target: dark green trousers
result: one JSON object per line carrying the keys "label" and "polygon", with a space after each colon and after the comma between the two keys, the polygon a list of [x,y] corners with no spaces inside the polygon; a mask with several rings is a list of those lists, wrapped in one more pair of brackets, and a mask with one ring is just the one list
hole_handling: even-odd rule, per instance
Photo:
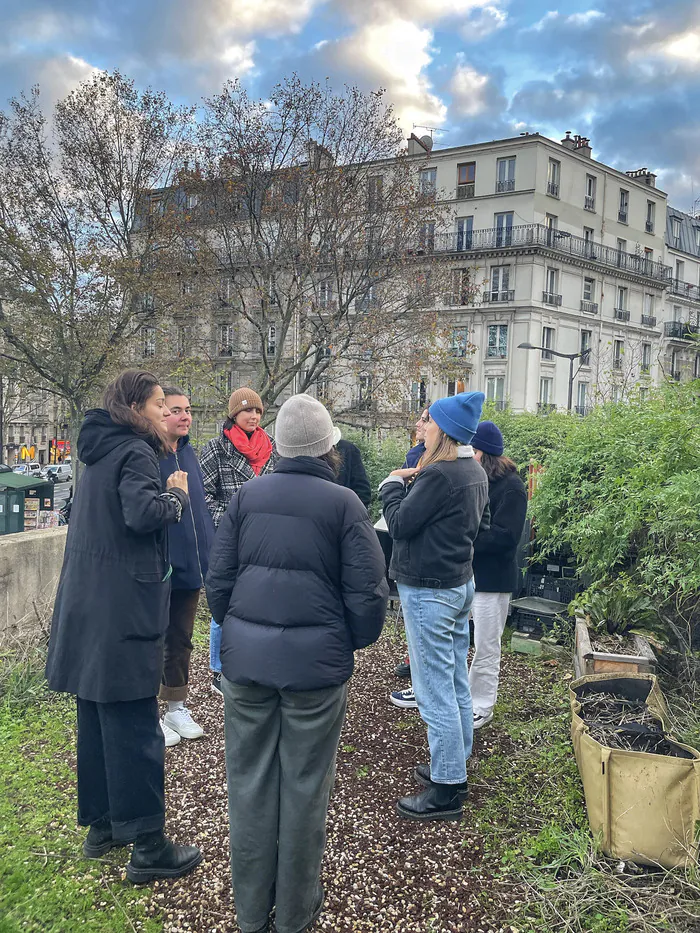
{"label": "dark green trousers", "polygon": [[241,686],[221,678],[225,701],[225,728],[232,882],[238,923],[243,933],[260,930],[274,906],[277,933],[299,933],[311,919],[321,897],[320,870],[325,845],[327,809],[334,779],[337,749],[346,709],[348,685],[305,692],[280,691],[259,686]]}

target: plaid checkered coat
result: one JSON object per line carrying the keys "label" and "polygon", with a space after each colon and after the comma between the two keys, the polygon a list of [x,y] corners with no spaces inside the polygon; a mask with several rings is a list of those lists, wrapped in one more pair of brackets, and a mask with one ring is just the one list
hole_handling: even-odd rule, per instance
{"label": "plaid checkered coat", "polygon": [[[216,529],[226,511],[231,499],[248,480],[257,477],[246,458],[237,450],[228,438],[222,434],[208,442],[201,451],[200,464],[204,483],[205,499]],[[272,443],[272,455],[263,468],[260,475],[271,472],[279,459],[273,438],[269,437]]]}

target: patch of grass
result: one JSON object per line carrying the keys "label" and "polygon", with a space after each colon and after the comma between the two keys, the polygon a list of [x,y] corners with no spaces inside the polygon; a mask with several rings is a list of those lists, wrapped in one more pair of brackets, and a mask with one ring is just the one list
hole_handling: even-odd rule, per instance
{"label": "patch of grass", "polygon": [[[495,721],[506,734],[484,733],[487,747],[480,749],[478,766],[469,778],[477,799],[471,810],[472,825],[484,834],[489,861],[494,862],[496,879],[525,888],[526,895],[512,920],[512,928],[524,933],[696,933],[700,928],[700,882],[696,871],[652,871],[623,866],[603,856],[589,830],[582,789],[569,737],[568,682],[552,663],[509,656],[508,665],[514,676],[504,677]],[[681,720],[688,725],[687,739],[698,716],[685,709]]]}
{"label": "patch of grass", "polygon": [[75,714],[73,701],[53,698],[37,703],[25,703],[22,707],[6,701],[0,707],[0,858],[0,933],[67,933],[77,929],[102,933],[159,933],[163,924],[149,912],[150,889],[137,889],[121,879],[121,870],[127,858],[127,850],[117,849],[102,861],[85,861],[80,849],[85,832],[75,825],[75,778],[73,769]]}

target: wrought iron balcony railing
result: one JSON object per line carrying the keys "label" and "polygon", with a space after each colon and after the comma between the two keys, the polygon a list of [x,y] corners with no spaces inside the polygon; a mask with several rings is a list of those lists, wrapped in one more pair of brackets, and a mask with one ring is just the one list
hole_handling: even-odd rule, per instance
{"label": "wrought iron balcony railing", "polygon": [[485,303],[509,302],[514,300],[514,290],[504,290],[502,291],[491,291],[485,292],[482,296],[482,301]]}
{"label": "wrought iron balcony railing", "polygon": [[496,193],[511,192],[515,190],[515,179],[508,179],[506,180],[501,180],[497,181],[496,186]]}
{"label": "wrought iron balcony railing", "polygon": [[547,194],[556,198],[559,198],[559,184],[555,182],[550,181],[547,185]]}
{"label": "wrought iron balcony railing", "polygon": [[580,303],[580,310],[585,313],[590,314],[597,314],[599,309],[598,303],[588,300],[582,299]]}
{"label": "wrought iron balcony railing", "polygon": [[655,316],[651,315],[642,314],[641,318],[641,322],[643,326],[650,327],[655,327],[657,322],[657,318]]}
{"label": "wrought iron balcony railing", "polygon": [[591,212],[595,212],[595,197],[586,195],[584,198],[584,209]]}
{"label": "wrought iron balcony railing", "polygon": [[669,338],[688,340],[692,340],[698,332],[698,325],[687,321],[670,321],[664,323],[664,335]]}
{"label": "wrought iron balcony railing", "polygon": [[664,283],[671,281],[671,268],[658,261],[652,260],[642,255],[629,253],[611,246],[605,246],[565,232],[551,229],[542,224],[522,224],[524,225],[483,228],[460,233],[436,234],[433,252],[438,253],[482,252],[500,249],[531,249],[535,247],[550,249],[559,254],[590,261],[603,266]]}
{"label": "wrought iron balcony railing", "polygon": [[544,291],[542,299],[543,303],[556,306],[560,306],[562,303],[562,295]]}
{"label": "wrought iron balcony railing", "polygon": [[670,289],[671,294],[693,301],[700,301],[700,287],[676,278],[672,278],[670,285]]}
{"label": "wrought iron balcony railing", "polygon": [[654,223],[651,221],[647,220],[645,224],[645,229],[647,233],[652,234],[654,233]]}
{"label": "wrought iron balcony railing", "polygon": [[461,200],[464,199],[470,199],[474,197],[475,193],[475,187],[474,183],[457,184],[457,199]]}
{"label": "wrought iron balcony railing", "polygon": [[630,311],[625,309],[619,308],[614,308],[614,316],[616,320],[623,321],[630,321]]}

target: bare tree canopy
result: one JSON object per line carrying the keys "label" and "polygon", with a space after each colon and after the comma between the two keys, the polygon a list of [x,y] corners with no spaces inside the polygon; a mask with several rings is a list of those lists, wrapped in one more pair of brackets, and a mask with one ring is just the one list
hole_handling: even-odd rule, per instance
{"label": "bare tree canopy", "polygon": [[[404,390],[409,377],[420,371],[421,361],[437,355],[436,297],[446,290],[443,271],[430,254],[435,237],[447,228],[448,217],[433,191],[422,189],[418,163],[402,150],[402,134],[382,92],[366,93],[352,87],[337,95],[327,85],[305,84],[294,76],[276,87],[266,100],[254,100],[238,82],[228,83],[220,93],[206,100],[198,126],[192,167],[178,179],[185,195],[172,215],[174,237],[179,242],[179,260],[171,254],[170,267],[180,269],[179,289],[183,303],[211,309],[216,330],[209,344],[212,357],[227,355],[249,374],[266,405],[274,407],[285,391],[303,392],[330,374],[356,380],[365,372],[386,398]],[[323,397],[331,403],[326,386]]]}
{"label": "bare tree canopy", "polygon": [[135,219],[143,208],[144,191],[172,184],[183,163],[193,114],[190,109],[174,107],[163,93],[136,90],[133,82],[118,73],[95,75],[57,104],[50,122],[41,111],[38,87],[11,102],[7,113],[0,113],[0,330],[4,338],[0,354],[31,369],[39,383],[67,402],[73,442],[81,414],[99,392],[111,372],[124,363],[129,342],[152,313],[152,302],[141,299],[158,291],[157,275],[151,257],[151,246],[158,242],[159,231],[157,223],[136,234]]}

